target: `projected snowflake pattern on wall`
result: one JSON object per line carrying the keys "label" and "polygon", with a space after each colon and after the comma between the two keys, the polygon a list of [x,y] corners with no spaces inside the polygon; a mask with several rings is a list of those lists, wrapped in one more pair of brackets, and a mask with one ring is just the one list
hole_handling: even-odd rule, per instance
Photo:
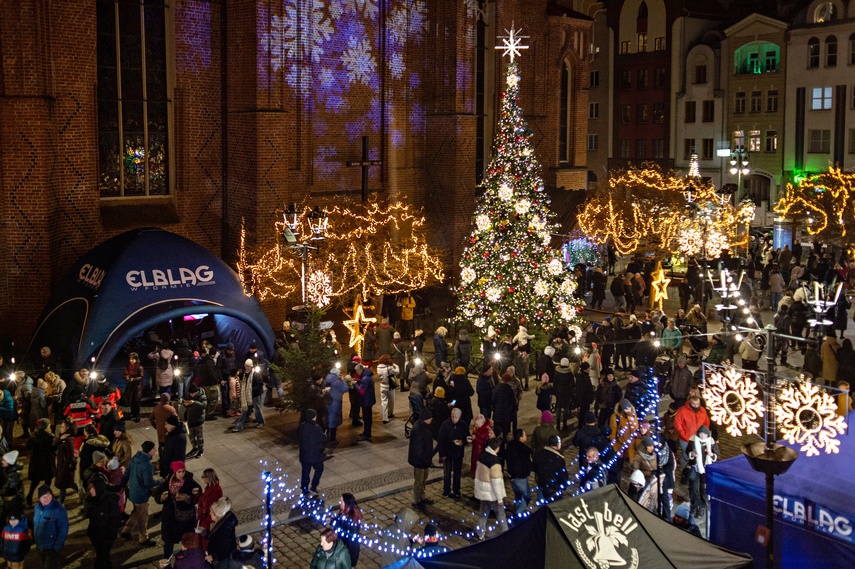
{"label": "projected snowflake pattern on wall", "polygon": [[[426,0],[390,0],[387,7],[385,60],[381,59],[379,23],[379,0],[284,0],[280,7],[259,4],[258,41],[261,55],[258,66],[259,89],[263,89],[282,81],[302,94],[302,104],[307,111],[316,113],[314,127],[323,124],[328,128],[337,121],[325,121],[324,113],[337,114],[348,108],[348,100],[365,100],[366,112],[362,118],[345,123],[343,134],[351,141],[358,140],[362,135],[380,132],[381,112],[378,96],[383,65],[386,70],[386,87],[391,93],[417,89],[422,84],[418,70],[408,70],[407,45],[421,43],[428,31]],[[423,132],[425,116],[423,108],[414,102],[408,113],[409,129],[414,135]],[[403,130],[390,136],[392,146],[399,147],[407,143],[407,136]],[[391,102],[387,101],[387,117],[393,112]]]}

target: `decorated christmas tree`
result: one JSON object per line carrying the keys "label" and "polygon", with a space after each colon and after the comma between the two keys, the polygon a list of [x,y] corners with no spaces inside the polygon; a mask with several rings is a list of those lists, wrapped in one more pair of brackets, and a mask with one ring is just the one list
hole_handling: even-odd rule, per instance
{"label": "decorated christmas tree", "polygon": [[510,57],[505,90],[502,97],[501,114],[493,151],[494,156],[482,186],[483,193],[476,206],[473,230],[461,261],[460,284],[456,291],[458,302],[458,317],[480,329],[490,326],[504,330],[519,323],[548,329],[563,323],[569,326],[577,325],[577,308],[581,303],[573,295],[576,288],[575,278],[566,271],[560,252],[550,247],[556,227],[540,173],[540,166],[535,157],[528,128],[518,104],[520,76],[515,58],[525,46],[520,45],[521,38],[513,28],[503,40],[505,55]]}

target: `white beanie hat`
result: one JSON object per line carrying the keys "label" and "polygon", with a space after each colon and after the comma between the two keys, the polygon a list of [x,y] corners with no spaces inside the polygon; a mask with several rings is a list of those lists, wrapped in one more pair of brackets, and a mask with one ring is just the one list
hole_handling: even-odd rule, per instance
{"label": "white beanie hat", "polygon": [[19,455],[19,451],[13,450],[3,455],[2,458],[4,460],[10,465],[15,464]]}
{"label": "white beanie hat", "polygon": [[244,365],[246,367],[252,367],[254,366],[254,362],[253,360],[248,358],[248,359],[245,360]]}
{"label": "white beanie hat", "polygon": [[550,357],[554,356],[555,351],[553,347],[551,346],[546,346],[544,349],[544,354]]}
{"label": "white beanie hat", "polygon": [[631,473],[630,482],[644,487],[645,482],[646,482],[644,474],[638,468]]}

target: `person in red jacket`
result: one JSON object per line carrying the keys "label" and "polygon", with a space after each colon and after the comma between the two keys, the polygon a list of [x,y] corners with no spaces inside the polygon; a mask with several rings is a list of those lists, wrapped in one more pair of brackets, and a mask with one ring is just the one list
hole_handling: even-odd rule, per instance
{"label": "person in red jacket", "polygon": [[705,408],[701,406],[701,401],[699,396],[693,395],[687,401],[677,412],[674,419],[674,427],[680,438],[679,443],[682,451],[680,462],[680,472],[687,465],[687,446],[691,437],[695,435],[700,426],[704,426],[710,429],[710,420]]}

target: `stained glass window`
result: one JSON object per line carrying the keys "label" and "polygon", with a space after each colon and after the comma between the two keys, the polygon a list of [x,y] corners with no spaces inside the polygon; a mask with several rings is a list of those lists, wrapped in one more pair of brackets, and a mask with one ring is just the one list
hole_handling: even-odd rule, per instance
{"label": "stained glass window", "polygon": [[165,5],[163,0],[97,0],[98,95],[99,187],[101,198],[160,196],[169,195],[169,151],[168,132],[170,105],[167,78]]}

